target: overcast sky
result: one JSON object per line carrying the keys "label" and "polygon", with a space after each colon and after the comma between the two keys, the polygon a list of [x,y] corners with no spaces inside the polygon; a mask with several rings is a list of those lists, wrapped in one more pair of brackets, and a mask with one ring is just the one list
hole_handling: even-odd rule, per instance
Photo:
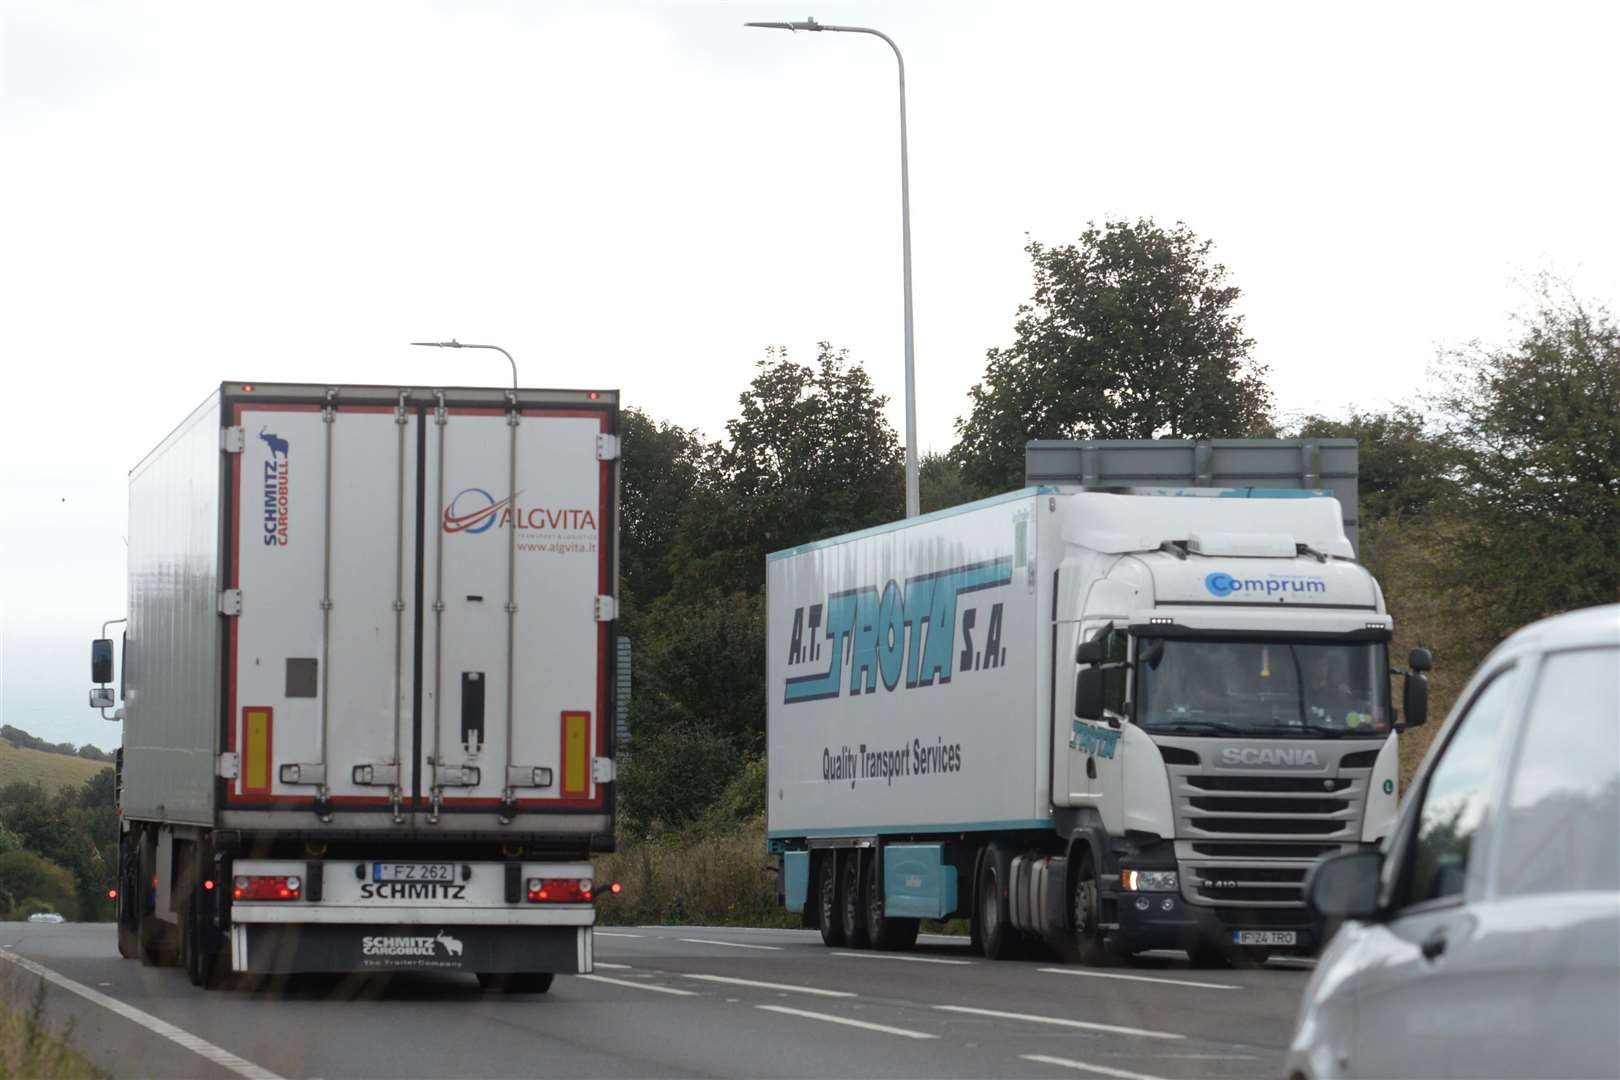
{"label": "overcast sky", "polygon": [[1620,297],[1620,201],[1615,198],[1616,4],[1353,4],[673,3],[108,3],[1,0],[0,335],[8,400],[0,427],[1,705],[4,720],[51,739],[117,745],[121,734],[86,707],[88,639],[123,610],[127,470],[221,380],[497,385],[509,377],[498,354],[411,350],[408,340],[452,338],[501,344],[517,356],[524,385],[610,387],[653,415],[719,436],[766,345],[809,360],[819,339],[845,346],[868,367],[901,428],[902,361],[897,118],[894,57],[876,38],[744,30],[742,21],[800,19],[879,26],[899,42],[908,59],[919,418],[923,449],[946,450],[988,347],[1009,342],[1016,306],[1031,292],[1024,235],[1062,244],[1105,217],[1182,221],[1217,245],[1284,414],[1381,405],[1415,395],[1438,346],[1504,338],[1536,272],[1551,270],[1600,303]]}

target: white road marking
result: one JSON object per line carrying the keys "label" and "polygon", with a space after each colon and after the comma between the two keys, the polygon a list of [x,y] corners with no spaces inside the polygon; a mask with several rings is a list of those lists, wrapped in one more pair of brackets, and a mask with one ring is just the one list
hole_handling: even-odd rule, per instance
{"label": "white road marking", "polygon": [[849,1018],[774,1005],[759,1005],[755,1007],[767,1011],[854,1027],[914,1039],[936,1039],[937,1035]]}
{"label": "white road marking", "polygon": [[632,965],[611,963],[599,961],[594,961],[593,966],[596,968],[615,970],[632,970]]}
{"label": "white road marking", "polygon": [[250,1062],[159,1018],[64,976],[48,968],[0,947],[0,958],[143,1027],[147,1030],[171,1041],[248,1080],[283,1080],[279,1075]]}
{"label": "white road marking", "polygon": [[698,992],[623,979],[597,975],[579,975],[578,978],[606,984],[680,996],[701,996]]}
{"label": "white road marking", "polygon": [[1222,984],[1180,979],[1105,972],[1066,968],[1040,968],[1039,972],[1073,976],[1125,980],[1219,990],[1239,990],[1245,987],[1233,984]]}
{"label": "white road marking", "polygon": [[975,962],[969,960],[914,956],[895,953],[875,952],[836,952],[832,955],[844,957],[882,959],[952,965],[971,965]]}
{"label": "white road marking", "polygon": [[672,973],[679,977],[710,982],[816,995],[825,997],[846,998],[858,996],[852,992],[832,990],[788,984],[706,974]]}
{"label": "white road marking", "polygon": [[1185,1035],[1168,1032],[1076,1020],[962,1006],[939,1005],[933,1007],[937,1010],[996,1018],[1016,1020],[1147,1038],[1171,1040],[1183,1040]]}
{"label": "white road marking", "polygon": [[1145,1074],[1081,1062],[1070,1059],[1044,1055],[1020,1055],[1023,1060],[1053,1065],[1113,1078],[1117,1080],[1160,1080],[1160,1078]]}
{"label": "white road marking", "polygon": [[714,945],[728,947],[759,950],[782,951],[783,946],[765,945],[706,939],[678,938],[680,942]]}
{"label": "white road marking", "polygon": [[629,938],[640,938],[646,935],[630,933],[616,932],[611,932],[599,930],[594,930],[594,935],[602,937]]}

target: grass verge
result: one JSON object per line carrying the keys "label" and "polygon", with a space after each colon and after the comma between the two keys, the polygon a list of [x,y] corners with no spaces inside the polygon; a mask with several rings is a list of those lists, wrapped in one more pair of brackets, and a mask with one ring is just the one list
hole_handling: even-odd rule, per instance
{"label": "grass verge", "polygon": [[599,883],[619,882],[623,890],[616,897],[599,893],[598,918],[603,925],[663,924],[798,927],[799,915],[787,912],[776,902],[776,872],[766,851],[764,817],[759,817],[726,831],[697,830],[621,837],[618,852],[595,859],[595,872]]}
{"label": "grass verge", "polygon": [[44,1018],[46,983],[39,982],[28,1005],[19,1009],[16,1003],[22,995],[17,980],[8,978],[0,988],[0,1080],[23,1078],[30,1080],[104,1080],[109,1075],[92,1064],[88,1058],[71,1048],[66,1041],[72,1028],[60,1035],[50,1032]]}

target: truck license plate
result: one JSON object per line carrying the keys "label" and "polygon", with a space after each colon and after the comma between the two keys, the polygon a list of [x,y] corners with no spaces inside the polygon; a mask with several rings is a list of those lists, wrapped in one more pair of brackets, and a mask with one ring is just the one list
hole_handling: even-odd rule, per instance
{"label": "truck license plate", "polygon": [[1297,931],[1266,931],[1238,930],[1233,932],[1235,945],[1244,946],[1295,946],[1297,942]]}
{"label": "truck license plate", "polygon": [[410,882],[414,881],[431,882],[453,882],[455,878],[455,863],[374,863],[373,868],[373,882]]}

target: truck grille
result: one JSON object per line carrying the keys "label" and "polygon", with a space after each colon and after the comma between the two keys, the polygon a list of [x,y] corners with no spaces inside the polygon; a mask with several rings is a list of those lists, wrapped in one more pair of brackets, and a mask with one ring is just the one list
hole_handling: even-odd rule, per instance
{"label": "truck grille", "polygon": [[1352,769],[1330,749],[1322,748],[1323,769],[1310,773],[1256,770],[1252,775],[1236,770],[1215,771],[1213,765],[1167,765],[1176,824],[1182,893],[1187,902],[1229,913],[1248,913],[1248,923],[1261,916],[1298,920],[1304,907],[1303,886],[1311,867],[1320,858],[1359,843],[1369,775],[1367,767]]}

